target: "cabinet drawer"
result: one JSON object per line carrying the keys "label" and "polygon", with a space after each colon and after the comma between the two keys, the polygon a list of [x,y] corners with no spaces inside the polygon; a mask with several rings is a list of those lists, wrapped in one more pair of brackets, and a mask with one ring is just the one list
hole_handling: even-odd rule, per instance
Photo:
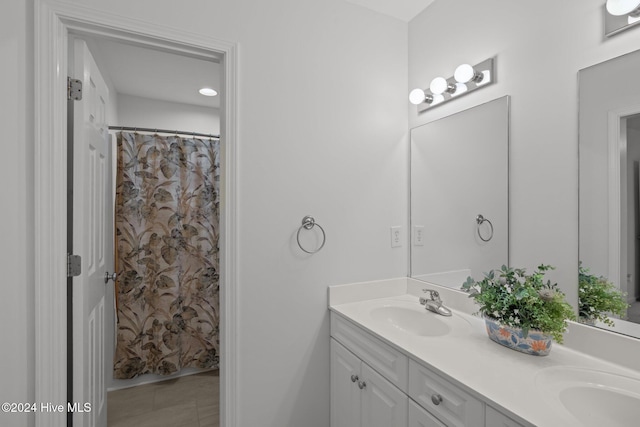
{"label": "cabinet drawer", "polygon": [[390,346],[358,327],[349,322],[338,315],[331,313],[331,336],[341,343],[361,359],[382,375],[397,387],[406,393],[408,386],[408,358],[404,355]]}
{"label": "cabinet drawer", "polygon": [[449,427],[483,427],[485,423],[484,404],[480,401],[461,389],[451,384],[446,380],[411,360],[409,368],[409,395],[419,404]]}
{"label": "cabinet drawer", "polygon": [[411,400],[410,399],[409,404],[408,427],[447,427],[439,421],[432,415],[424,409]]}
{"label": "cabinet drawer", "polygon": [[524,427],[523,425],[515,421],[491,407],[487,405],[486,410],[486,426],[495,427]]}

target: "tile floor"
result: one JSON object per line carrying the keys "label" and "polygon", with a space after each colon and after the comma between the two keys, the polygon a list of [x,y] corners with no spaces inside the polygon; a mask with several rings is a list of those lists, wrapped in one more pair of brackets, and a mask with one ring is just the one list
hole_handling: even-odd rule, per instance
{"label": "tile floor", "polygon": [[219,372],[215,370],[151,384],[113,391],[108,393],[108,427],[219,427]]}

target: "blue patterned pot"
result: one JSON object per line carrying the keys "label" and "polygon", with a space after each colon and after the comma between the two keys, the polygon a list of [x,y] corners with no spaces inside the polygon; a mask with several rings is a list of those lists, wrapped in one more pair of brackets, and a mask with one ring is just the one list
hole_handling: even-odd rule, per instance
{"label": "blue patterned pot", "polygon": [[490,339],[497,343],[517,351],[532,355],[540,356],[544,356],[548,355],[551,349],[552,341],[552,337],[538,330],[531,329],[525,339],[521,329],[501,324],[496,320],[490,317],[484,316],[487,332]]}

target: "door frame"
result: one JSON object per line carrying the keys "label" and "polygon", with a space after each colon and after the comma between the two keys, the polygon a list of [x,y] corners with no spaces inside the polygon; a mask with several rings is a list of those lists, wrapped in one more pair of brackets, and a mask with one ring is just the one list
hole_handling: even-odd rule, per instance
{"label": "door frame", "polygon": [[[70,33],[106,37],[162,49],[175,53],[219,60],[222,67],[223,88],[221,95],[221,187],[222,207],[221,211],[220,334],[221,351],[220,356],[220,425],[235,426],[237,418],[237,358],[238,351],[237,328],[238,323],[237,272],[238,255],[237,232],[238,215],[237,208],[237,111],[238,47],[235,43],[203,36],[55,0],[35,0],[34,17],[35,38],[34,77],[35,100],[34,135],[35,151],[34,155],[35,249],[34,271],[35,275],[35,402],[66,403],[67,359],[66,219],[67,139],[66,81],[68,73],[68,37]],[[66,413],[57,414],[36,412],[35,419],[36,427],[66,427]]]}
{"label": "door frame", "polygon": [[640,113],[640,103],[608,111],[607,125],[608,139],[608,222],[609,247],[608,252],[608,279],[618,286],[624,292],[628,291],[627,275],[628,271],[627,252],[627,220],[628,216],[627,189],[627,140],[626,117]]}

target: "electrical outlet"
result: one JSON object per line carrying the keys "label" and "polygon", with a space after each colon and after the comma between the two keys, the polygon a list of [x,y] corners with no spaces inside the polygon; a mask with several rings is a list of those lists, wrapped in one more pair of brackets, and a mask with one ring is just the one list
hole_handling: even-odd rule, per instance
{"label": "electrical outlet", "polygon": [[414,243],[413,241],[414,246],[424,246],[424,226],[422,225],[415,225],[414,228],[413,239],[414,237]]}
{"label": "electrical outlet", "polygon": [[402,227],[400,226],[392,226],[391,229],[391,247],[393,248],[402,246]]}

